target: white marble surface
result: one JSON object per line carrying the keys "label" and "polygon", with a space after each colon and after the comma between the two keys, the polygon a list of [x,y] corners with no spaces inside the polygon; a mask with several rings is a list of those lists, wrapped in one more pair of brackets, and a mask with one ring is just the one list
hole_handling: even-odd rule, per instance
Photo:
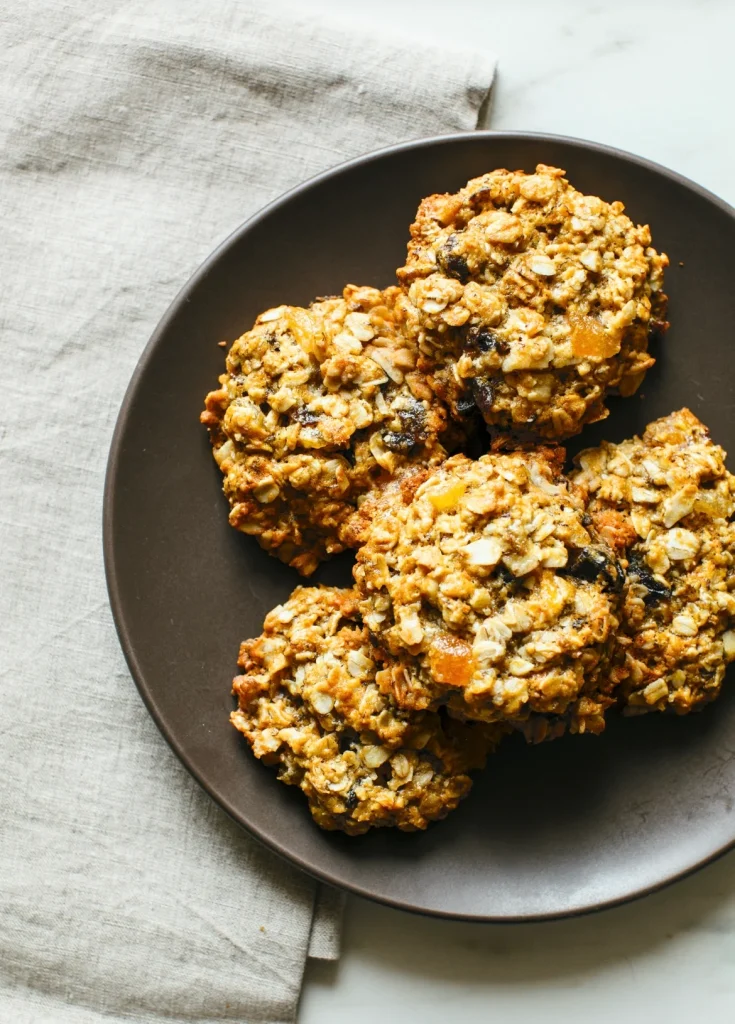
{"label": "white marble surface", "polygon": [[[352,898],[348,903],[343,960],[337,965],[315,965],[308,970],[299,1024],[367,1024],[400,1022],[482,1024],[557,1024],[685,1024],[731,1024],[735,1019],[735,853],[693,876],[643,901],[582,919],[536,925],[502,926],[467,925],[415,917]],[[634,151],[681,171],[735,205],[735,134],[732,129],[735,94],[735,4],[730,0],[625,0],[601,3],[584,0],[443,0],[361,0],[308,0],[309,7],[332,12],[341,19],[400,35],[422,37],[449,45],[485,45],[497,53],[501,62],[488,124],[493,128],[538,130],[584,137]]]}

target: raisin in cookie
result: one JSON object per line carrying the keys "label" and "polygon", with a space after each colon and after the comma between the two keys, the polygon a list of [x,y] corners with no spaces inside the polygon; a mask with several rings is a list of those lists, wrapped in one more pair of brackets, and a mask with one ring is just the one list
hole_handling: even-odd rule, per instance
{"label": "raisin in cookie", "polygon": [[605,396],[614,387],[622,396],[633,393],[654,361],[647,351],[649,334],[664,330],[666,302],[662,289],[667,257],[652,248],[649,227],[634,224],[625,214],[623,204],[585,195],[573,188],[560,169],[539,164],[534,174],[499,169],[472,180],[455,194],[434,195],[422,200],[412,229],[406,264],[397,273],[407,293],[404,315],[426,358],[437,392],[451,402],[456,412],[474,400],[488,423],[505,430],[530,431],[547,439],[561,439],[577,433],[584,424],[606,417]]}
{"label": "raisin in cookie", "polygon": [[378,683],[383,660],[360,621],[355,595],[350,589],[298,587],[287,602],[267,614],[262,636],[242,644],[239,661],[242,674],[234,679],[233,692],[238,699],[238,709],[231,714],[232,723],[246,738],[257,758],[278,766],[279,780],[300,787],[307,797],[313,818],[323,828],[361,835],[371,827],[394,826],[407,831],[425,828],[454,809],[471,787],[468,771],[481,767],[503,732],[497,726],[466,725],[430,712],[410,712],[398,707],[390,694],[382,691]]}
{"label": "raisin in cookie", "polygon": [[451,712],[464,718],[509,723],[522,728],[536,715],[544,715],[555,731],[562,715],[571,732],[603,730],[603,712],[612,700],[599,678],[606,675],[608,653],[616,627],[622,572],[606,543],[594,533],[581,501],[561,476],[562,450],[538,449],[487,455],[474,462],[459,454],[449,459],[421,484],[410,504],[376,517],[364,546],[358,551],[355,576],[364,623],[396,661],[387,668],[398,704],[412,708],[434,708],[446,703]]}
{"label": "raisin in cookie", "polygon": [[706,427],[686,408],[650,424],[642,435],[617,445],[608,443],[581,453],[576,460],[579,468],[572,479],[587,495],[590,516],[627,565],[621,631],[616,643],[614,667],[627,713],[669,709],[685,714],[714,699],[721,690],[727,664],[735,658],[735,583],[735,478],[725,469],[725,452],[711,441]]}

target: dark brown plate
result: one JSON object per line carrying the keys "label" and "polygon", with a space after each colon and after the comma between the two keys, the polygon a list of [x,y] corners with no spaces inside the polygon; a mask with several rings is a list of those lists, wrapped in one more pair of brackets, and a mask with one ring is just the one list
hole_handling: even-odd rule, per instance
{"label": "dark brown plate", "polygon": [[[484,132],[408,143],[350,162],[290,192],[237,230],[206,262],[173,302],[146,349],[124,399],[111,450],[105,494],[105,556],[111,602],[125,655],[144,700],[168,742],[192,774],[233,818],[273,849],[319,878],[397,907],[477,920],[514,920],[561,916],[610,905],[650,891],[702,865],[735,843],[735,701],[731,692],[700,714],[679,719],[657,715],[612,722],[603,738],[579,737],[530,749],[512,740],[496,755],[459,811],[421,835],[384,831],[358,838],[325,833],[313,825],[300,791],[278,784],[273,771],[256,762],[227,719],[233,703],[229,691],[240,640],[259,634],[264,614],[300,582],[296,575],[228,526],[220,477],[198,418],[204,394],[215,382],[224,362],[219,339],[235,339],[266,307],[338,292],[345,282],[386,286],[403,260],[409,224],[421,196],[459,188],[467,179],[497,167],[532,169],[538,161],[563,167],[579,190],[624,201],[632,218],[651,224],[655,245],[671,256],[667,285],[672,326],[639,396],[614,402],[610,419],[585,431],[581,444],[626,438],[654,419],[686,404],[709,425],[716,441],[735,450],[735,391],[731,360],[735,307],[731,254],[735,251],[735,213],[713,195],[666,169],[604,146],[552,136]],[[348,583],[351,559],[344,557],[316,574],[319,581]]]}

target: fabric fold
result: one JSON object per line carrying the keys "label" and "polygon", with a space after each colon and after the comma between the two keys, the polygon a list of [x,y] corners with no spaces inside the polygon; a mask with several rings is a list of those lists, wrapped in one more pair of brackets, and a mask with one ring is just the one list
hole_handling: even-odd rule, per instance
{"label": "fabric fold", "polygon": [[[342,898],[263,849],[213,805],[168,750],[137,695],[117,641],[107,601],[101,549],[102,488],[109,444],[119,404],[141,351],[168,304],[202,259],[245,218],[288,188],[343,159],[407,138],[473,128],[493,78],[493,56],[457,53],[358,34],[297,13],[232,0],[135,2],[101,1],[93,7],[64,0],[1,1],[0,209],[2,213],[0,340],[0,471],[3,500],[0,509],[0,671],[3,681],[0,795],[4,818],[0,839],[0,1019],[37,1024],[95,1024],[99,1021],[293,1021],[306,957],[337,958]],[[222,679],[224,715],[229,680]]]}

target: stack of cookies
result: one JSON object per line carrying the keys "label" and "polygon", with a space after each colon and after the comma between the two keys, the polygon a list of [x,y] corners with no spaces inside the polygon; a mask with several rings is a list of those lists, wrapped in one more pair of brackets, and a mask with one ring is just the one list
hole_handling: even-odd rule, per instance
{"label": "stack of cookies", "polygon": [[232,719],[258,758],[278,766],[280,780],[301,787],[319,826],[359,834],[376,825],[418,830],[454,809],[503,735],[518,731],[533,743],[571,733],[601,733],[609,710],[690,712],[718,696],[728,661],[735,659],[735,480],[704,426],[686,408],[650,425],[641,437],[582,452],[566,474],[563,441],[606,415],[607,394],[632,395],[654,361],[648,345],[667,329],[663,277],[668,258],[651,247],[649,228],[632,224],[621,205],[576,192],[558,168],[539,165],[534,174],[497,170],[472,180],[456,194],[431,196],[420,203],[398,284],[384,290],[348,285],[341,296],[317,299],[309,308],[283,306],[268,310],[230,348],[219,388],[208,395],[204,414],[230,508],[230,523],[305,577],[340,550],[355,549],[354,588],[301,587],[267,616],[261,637],[242,643]]}

